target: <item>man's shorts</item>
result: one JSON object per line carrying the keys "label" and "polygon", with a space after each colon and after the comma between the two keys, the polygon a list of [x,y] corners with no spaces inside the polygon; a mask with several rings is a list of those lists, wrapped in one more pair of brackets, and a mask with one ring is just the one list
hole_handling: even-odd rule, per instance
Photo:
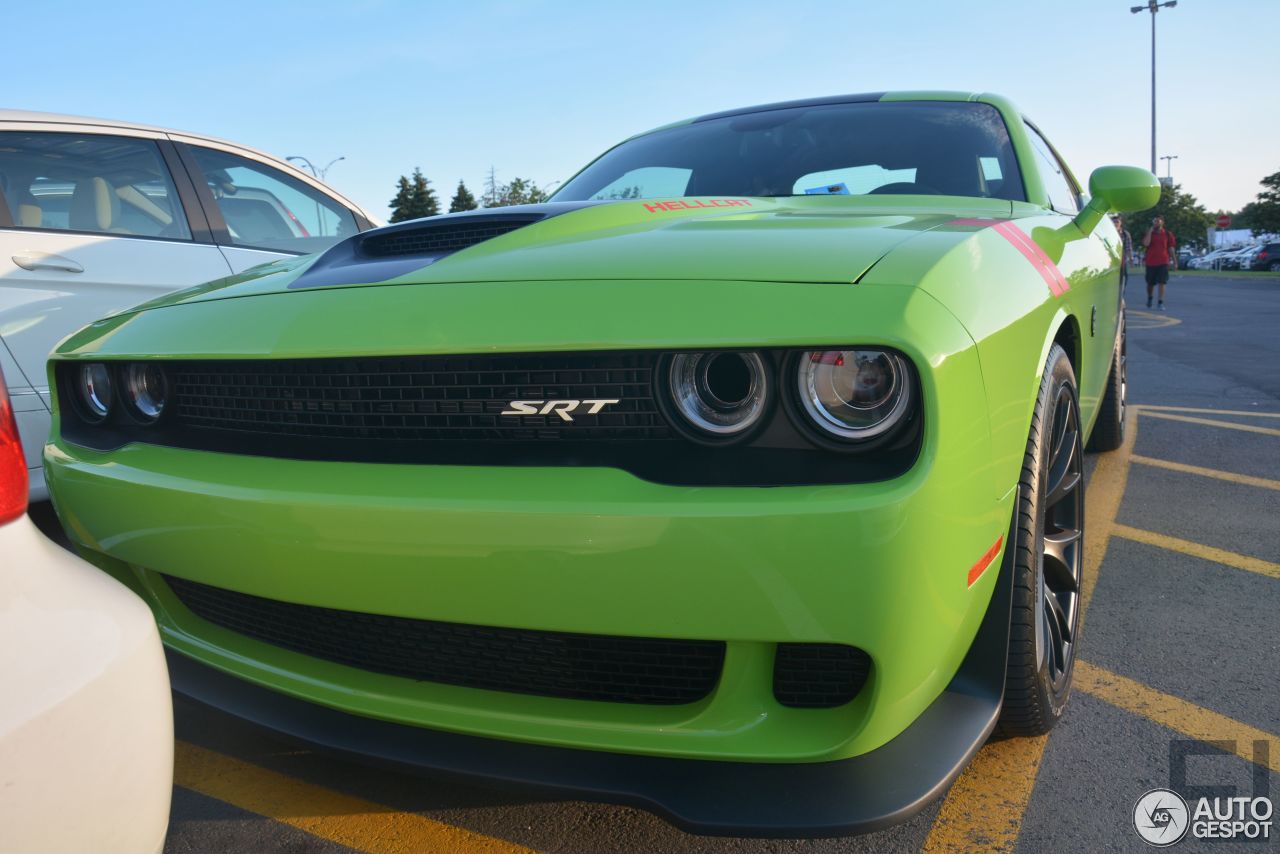
{"label": "man's shorts", "polygon": [[1160,284],[1164,284],[1168,282],[1168,265],[1147,265],[1145,274],[1146,282],[1149,286]]}

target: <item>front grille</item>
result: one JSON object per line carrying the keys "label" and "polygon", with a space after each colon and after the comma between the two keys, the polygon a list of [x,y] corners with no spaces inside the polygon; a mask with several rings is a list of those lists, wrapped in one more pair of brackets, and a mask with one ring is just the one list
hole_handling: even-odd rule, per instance
{"label": "front grille", "polygon": [[[164,413],[156,423],[143,424],[121,405],[100,422],[81,417],[75,362],[57,366],[61,437],[74,444],[109,452],[133,442],[220,453],[293,460],[451,466],[613,468],[658,484],[698,486],[770,486],[877,482],[900,476],[917,460],[923,434],[920,418],[913,418],[890,445],[838,453],[815,447],[795,425],[784,400],[771,407],[762,428],[736,442],[706,445],[685,434],[661,378],[666,353],[647,349],[585,352],[231,360],[175,360],[150,363],[164,370],[169,393]],[[786,364],[787,351],[762,350],[776,377]],[[126,363],[110,362],[118,387],[125,384]]]}
{"label": "front grille", "polygon": [[230,591],[165,575],[168,586],[189,610],[210,623],[295,652],[368,671],[418,680],[500,691],[581,700],[658,705],[692,704],[710,694],[719,679],[725,652],[724,642],[603,636],[500,628],[378,615],[288,603]]}
{"label": "front grille", "polygon": [[[175,420],[189,427],[293,437],[372,440],[494,440],[505,441],[666,439],[672,436],[657,408],[652,382],[654,354],[638,353],[345,359],[179,362],[170,364]],[[592,416],[587,406],[579,406],[569,421],[557,414],[502,416],[512,400],[618,400]]]}
{"label": "front grille", "polygon": [[775,698],[784,706],[807,708],[830,708],[842,705],[852,700],[862,688],[868,678],[871,662],[866,652],[855,647],[836,644],[797,643],[778,644],[775,658],[774,689]]}
{"label": "front grille", "polygon": [[361,251],[365,256],[379,258],[407,255],[451,253],[508,233],[543,218],[539,215],[520,219],[505,219],[494,222],[475,221],[424,225],[420,228],[397,230],[386,233],[377,233],[361,240]]}

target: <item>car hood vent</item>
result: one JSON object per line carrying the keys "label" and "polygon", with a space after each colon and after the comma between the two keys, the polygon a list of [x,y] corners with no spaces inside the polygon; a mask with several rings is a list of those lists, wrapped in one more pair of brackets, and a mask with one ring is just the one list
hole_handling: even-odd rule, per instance
{"label": "car hood vent", "polygon": [[378,258],[411,255],[437,255],[454,252],[507,233],[544,218],[541,214],[516,217],[494,217],[495,222],[482,217],[465,221],[432,223],[428,221],[410,229],[372,233],[361,241],[360,252],[367,257]]}
{"label": "car hood vent", "polygon": [[505,207],[501,209],[443,215],[392,225],[356,235],[335,245],[323,254],[289,286],[290,290],[382,282],[427,266],[451,254],[504,235],[539,221],[601,202],[568,202]]}

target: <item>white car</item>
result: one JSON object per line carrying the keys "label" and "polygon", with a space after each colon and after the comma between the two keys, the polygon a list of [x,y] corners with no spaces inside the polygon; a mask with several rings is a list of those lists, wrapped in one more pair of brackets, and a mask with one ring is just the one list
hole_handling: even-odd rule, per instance
{"label": "white car", "polygon": [[1192,259],[1189,265],[1192,269],[1206,270],[1215,268],[1216,263],[1231,251],[1220,249],[1214,250],[1196,258]]}
{"label": "white car", "polygon": [[91,322],[170,291],[229,276],[270,260],[323,250],[347,235],[373,227],[374,221],[356,205],[288,163],[244,146],[166,129],[62,115],[0,110],[0,372],[7,379],[27,453],[31,499],[47,498],[40,458],[50,419],[46,356],[62,338]]}
{"label": "white car", "polygon": [[8,852],[161,852],[167,829],[173,773],[173,729],[171,699],[165,659],[152,613],[142,600],[118,582],[49,540],[27,517],[27,467],[4,384],[0,383],[0,850]]}

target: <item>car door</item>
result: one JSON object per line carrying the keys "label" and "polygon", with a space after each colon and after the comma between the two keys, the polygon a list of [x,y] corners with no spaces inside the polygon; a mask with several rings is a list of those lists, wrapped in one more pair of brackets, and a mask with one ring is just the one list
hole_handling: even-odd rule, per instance
{"label": "car door", "polygon": [[214,238],[233,270],[238,273],[253,266],[280,258],[319,252],[371,225],[364,215],[317,182],[278,167],[248,151],[205,141],[174,137],[207,216]]}
{"label": "car door", "polygon": [[[228,275],[231,267],[212,241],[207,224],[170,142],[161,134],[93,126],[14,122],[0,124],[0,318],[0,341],[23,377],[9,378],[19,397],[39,396],[40,408],[25,411],[19,426],[31,466],[37,469],[49,422],[46,357],[61,339],[91,322],[162,294]],[[43,497],[43,480],[34,471],[32,496]]]}

